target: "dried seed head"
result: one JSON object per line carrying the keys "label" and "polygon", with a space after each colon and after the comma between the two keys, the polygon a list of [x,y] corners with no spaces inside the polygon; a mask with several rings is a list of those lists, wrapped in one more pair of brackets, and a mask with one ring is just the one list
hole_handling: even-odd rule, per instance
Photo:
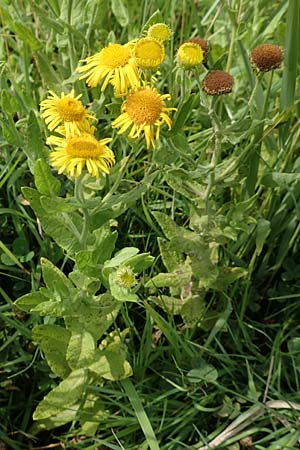
{"label": "dried seed head", "polygon": [[207,40],[200,38],[191,38],[187,40],[187,42],[191,42],[196,44],[200,46],[202,50],[203,54],[203,62],[206,62],[209,50],[209,43]]}
{"label": "dried seed head", "polygon": [[270,44],[262,44],[254,48],[250,54],[250,60],[253,67],[263,72],[266,72],[280,67],[283,59],[283,52],[282,48],[276,45]]}
{"label": "dried seed head", "polygon": [[202,87],[205,93],[209,95],[219,95],[226,94],[231,92],[234,81],[233,77],[228,73],[224,71],[219,70],[215,70],[208,73],[203,81]]}

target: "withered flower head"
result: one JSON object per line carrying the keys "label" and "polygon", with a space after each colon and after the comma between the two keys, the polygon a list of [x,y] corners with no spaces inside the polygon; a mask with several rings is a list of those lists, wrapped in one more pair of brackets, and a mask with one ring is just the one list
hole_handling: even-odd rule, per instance
{"label": "withered flower head", "polygon": [[208,73],[204,79],[202,84],[202,88],[206,94],[216,96],[214,95],[219,95],[226,94],[231,92],[234,81],[233,77],[228,73],[224,71],[220,70],[216,70]]}
{"label": "withered flower head", "polygon": [[282,48],[276,45],[272,44],[262,44],[254,48],[250,54],[250,61],[252,66],[263,72],[266,72],[280,67],[283,59],[283,52]]}
{"label": "withered flower head", "polygon": [[207,59],[208,54],[209,50],[209,42],[205,39],[194,37],[196,38],[191,38],[187,40],[187,42],[191,42],[196,44],[200,46],[202,50],[203,54],[203,61],[204,63]]}

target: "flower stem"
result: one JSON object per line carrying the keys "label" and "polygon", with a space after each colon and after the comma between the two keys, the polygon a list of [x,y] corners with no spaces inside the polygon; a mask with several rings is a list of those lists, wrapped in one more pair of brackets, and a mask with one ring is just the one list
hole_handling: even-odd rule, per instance
{"label": "flower stem", "polygon": [[216,97],[212,97],[208,113],[211,119],[213,130],[214,147],[212,153],[210,165],[210,171],[208,177],[208,182],[205,194],[206,215],[210,216],[209,205],[211,191],[215,184],[215,175],[216,167],[218,163],[220,155],[221,148],[220,143],[220,128],[221,128],[219,120],[215,113]]}
{"label": "flower stem", "polygon": [[80,176],[81,177],[76,178],[75,181],[74,191],[74,195],[79,204],[81,208],[82,215],[83,221],[82,228],[79,240],[83,246],[83,248],[86,244],[88,234],[89,224],[89,215],[87,207],[85,205],[84,190],[83,175],[84,177],[83,171]]}

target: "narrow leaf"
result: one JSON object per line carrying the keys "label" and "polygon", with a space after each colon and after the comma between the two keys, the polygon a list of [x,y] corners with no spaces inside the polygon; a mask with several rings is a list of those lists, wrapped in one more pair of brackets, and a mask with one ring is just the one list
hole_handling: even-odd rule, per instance
{"label": "narrow leaf", "polygon": [[34,168],[34,172],[35,184],[37,188],[40,193],[49,196],[58,194],[60,190],[60,184],[59,180],[55,178],[52,174],[51,170],[48,163],[41,159],[38,159],[35,164]]}
{"label": "narrow leaf", "polygon": [[128,11],[124,4],[123,0],[112,0],[112,11],[118,22],[122,27],[126,27],[127,26],[129,22],[129,18]]}

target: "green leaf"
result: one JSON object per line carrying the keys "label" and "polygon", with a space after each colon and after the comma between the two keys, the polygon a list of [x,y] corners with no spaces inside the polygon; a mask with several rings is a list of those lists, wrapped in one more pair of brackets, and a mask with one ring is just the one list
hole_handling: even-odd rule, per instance
{"label": "green leaf", "polygon": [[27,200],[37,216],[40,217],[43,213],[44,211],[41,205],[40,200],[41,195],[38,191],[34,189],[29,187],[23,186],[21,189],[23,195],[26,200]]}
{"label": "green leaf", "polygon": [[114,257],[108,261],[105,262],[103,270],[104,275],[107,276],[112,271],[109,269],[112,269],[119,266],[119,265],[123,264],[132,257],[136,255],[139,251],[140,250],[134,247],[126,247],[116,253]]}
{"label": "green leaf", "polygon": [[148,253],[141,253],[143,254],[139,254],[132,257],[126,261],[125,265],[131,267],[134,273],[138,274],[142,272],[152,265],[155,258]]}
{"label": "green leaf", "polygon": [[[31,7],[33,11],[37,13],[37,15],[44,25],[46,25],[50,29],[52,28],[55,33],[58,34],[63,34],[66,24],[59,19],[58,17],[54,19],[51,16],[48,11],[41,7],[35,2],[31,2]],[[59,5],[58,7],[57,16],[59,15],[60,11]],[[49,1],[49,3],[54,3],[53,1]]]}
{"label": "green leaf", "polygon": [[193,327],[199,323],[203,318],[205,314],[206,310],[206,305],[204,299],[200,295],[195,295],[185,301],[181,309],[180,313],[187,327]]}
{"label": "green leaf", "polygon": [[217,380],[218,376],[218,372],[217,371],[212,365],[208,364],[203,361],[199,368],[194,369],[190,370],[187,374],[188,381],[191,383],[201,383],[199,382],[213,383]]}
{"label": "green leaf", "polygon": [[23,24],[19,22],[14,22],[13,27],[13,31],[17,34],[20,39],[31,47],[31,49],[35,51],[41,49],[43,46],[41,42],[35,37],[29,28],[28,28]]}
{"label": "green leaf", "polygon": [[259,256],[265,243],[267,238],[271,231],[271,226],[270,221],[261,218],[261,219],[258,220],[256,232],[256,252]]}
{"label": "green leaf", "polygon": [[53,292],[55,296],[59,296],[61,298],[69,297],[70,293],[73,289],[73,285],[63,273],[53,264],[45,258],[41,258],[41,263],[43,275],[44,280],[49,290]]}
{"label": "green leaf", "polygon": [[37,306],[44,302],[48,302],[48,298],[38,292],[32,292],[21,297],[16,300],[15,303],[17,307],[27,312],[29,312]]}
{"label": "green leaf", "polygon": [[179,138],[179,133],[175,138],[176,133],[177,133],[182,130],[188,118],[192,111],[194,100],[195,102],[195,96],[193,93],[177,112],[173,123],[172,130],[173,137],[175,140]]}
{"label": "green leaf", "polygon": [[63,317],[65,314],[65,307],[63,303],[59,300],[51,300],[42,303],[36,306],[32,309],[31,310],[32,313],[36,313],[42,316],[59,317]]}
{"label": "green leaf", "polygon": [[94,302],[89,305],[85,303],[84,307],[76,314],[74,310],[72,314],[68,314],[65,318],[66,327],[74,332],[82,333],[84,330],[92,334],[96,342],[110,326],[114,322],[121,307],[121,303],[117,301],[108,293],[104,293],[94,298]]}
{"label": "green leaf", "polygon": [[2,89],[1,94],[1,104],[3,111],[4,111],[8,114],[13,114],[17,111],[18,111],[20,105],[16,98],[12,95],[5,89]]}
{"label": "green leaf", "polygon": [[188,264],[183,264],[179,266],[174,272],[170,273],[160,273],[149,280],[147,282],[145,285],[146,288],[150,288],[157,287],[155,288],[168,287],[182,287],[188,284],[191,280],[192,275],[191,266]]}
{"label": "green leaf", "polygon": [[42,224],[43,230],[56,241],[70,256],[74,256],[76,252],[80,251],[83,248],[80,240],[81,231],[83,226],[83,220],[77,211],[68,214],[64,212],[59,212],[55,213],[52,211],[48,211],[44,209],[41,203],[41,199],[43,198],[39,192],[31,188],[23,187],[22,192],[24,196],[29,202]]}
{"label": "green leaf", "polygon": [[37,67],[40,73],[41,78],[46,86],[50,89],[54,89],[56,92],[57,88],[57,87],[61,85],[61,81],[53,67],[50,63],[51,59],[48,55],[41,51],[37,51],[35,54],[35,58],[37,65]]}
{"label": "green leaf", "polygon": [[164,22],[163,16],[162,15],[159,9],[157,9],[149,18],[145,24],[144,25],[142,30],[142,34],[147,31],[150,26],[156,23],[160,23]]}
{"label": "green leaf", "polygon": [[103,350],[98,352],[95,362],[89,366],[89,370],[101,378],[114,381],[120,380],[128,377],[132,375],[132,369],[128,361],[127,362],[123,355],[109,351]]}
{"label": "green leaf", "polygon": [[34,434],[40,431],[45,430],[51,430],[58,427],[63,425],[71,421],[75,420],[79,409],[81,405],[81,402],[78,403],[67,409],[62,411],[57,414],[45,419],[36,419],[36,420],[31,427],[31,432]]}
{"label": "green leaf", "polygon": [[13,145],[14,146],[23,148],[25,146],[24,145],[21,134],[18,131],[12,119],[5,116],[5,111],[3,111],[3,115],[1,119],[1,124],[2,132],[3,136],[8,143]]}
{"label": "green leaf", "polygon": [[56,415],[66,410],[72,409],[72,407],[77,401],[81,399],[87,382],[87,375],[85,369],[79,369],[69,373],[71,374],[55,388],[40,402],[33,415],[34,420],[46,419]]}
{"label": "green leaf", "polygon": [[33,34],[30,29],[10,15],[9,11],[5,8],[3,4],[1,4],[1,13],[3,21],[18,37],[21,40],[30,46],[32,50],[37,50],[41,48],[42,44]]}
{"label": "green leaf", "polygon": [[162,238],[158,237],[157,239],[159,247],[160,253],[160,255],[164,264],[164,265],[169,272],[173,272],[180,263],[182,262],[180,257],[178,253],[174,250],[170,242]]}
{"label": "green leaf", "polygon": [[45,147],[42,135],[37,118],[36,117],[35,113],[32,109],[29,113],[27,124],[26,143],[23,149],[26,154],[28,158],[29,167],[32,173],[34,172],[35,161],[39,158],[46,159],[48,158],[49,150]]}
{"label": "green leaf", "polygon": [[87,250],[82,250],[76,254],[76,264],[79,270],[83,273],[88,276],[96,279],[100,279],[101,271],[102,267],[100,264],[96,264],[95,260],[96,258],[93,251]]}
{"label": "green leaf", "polygon": [[70,368],[66,360],[66,353],[71,333],[66,329],[60,326],[52,324],[46,324],[34,327],[32,331],[32,340],[42,348],[48,363],[51,369],[54,373],[64,379],[70,372]]}
{"label": "green leaf", "polygon": [[112,11],[118,22],[122,27],[126,27],[127,26],[129,22],[129,18],[128,11],[124,4],[123,0],[112,0]]}
{"label": "green leaf", "polygon": [[271,188],[278,187],[286,189],[288,185],[296,181],[300,181],[300,173],[287,173],[273,172],[271,173],[265,174],[261,179],[261,183],[267,187]]}
{"label": "green leaf", "polygon": [[95,261],[97,263],[103,264],[106,261],[110,259],[113,251],[114,250],[117,237],[118,236],[117,231],[111,231],[110,224],[106,224],[101,227],[93,231],[93,235],[95,236],[95,241],[92,247],[93,248]]}
{"label": "green leaf", "polygon": [[96,344],[93,336],[88,332],[84,330],[80,333],[73,332],[70,339],[66,355],[67,361],[72,370],[76,369],[83,368],[92,363],[95,355]]}
{"label": "green leaf", "polygon": [[153,296],[149,296],[149,298],[148,299],[154,302],[161,308],[168,313],[173,315],[180,314],[181,309],[183,305],[183,303],[182,299],[175,297],[164,295],[160,295],[157,297]]}
{"label": "green leaf", "polygon": [[177,171],[167,172],[164,176],[166,181],[169,185],[173,189],[177,192],[182,194],[183,196],[199,205],[199,207],[204,205],[203,196],[203,186],[190,178],[188,173],[184,171],[175,170]]}
{"label": "green leaf", "polygon": [[42,194],[50,196],[58,194],[60,191],[60,184],[59,180],[55,178],[52,174],[51,170],[48,163],[41,159],[38,159],[35,164],[34,169],[34,174],[35,184],[39,192]]}
{"label": "green leaf", "polygon": [[166,238],[171,239],[174,237],[176,237],[179,232],[180,228],[169,216],[160,212],[154,211],[156,212],[152,212],[153,215],[157,221],[164,233],[166,237]]}
{"label": "green leaf", "polygon": [[70,203],[67,199],[59,197],[54,196],[56,197],[41,196],[40,198],[40,202],[45,212],[46,210],[48,214],[69,213],[75,211],[79,208],[75,205]]}
{"label": "green leaf", "polygon": [[81,425],[81,429],[84,434],[90,435],[94,435],[99,427],[99,426],[104,420],[108,418],[108,413],[105,409],[105,406],[99,396],[93,393],[89,393],[87,396],[83,405],[81,405],[80,412],[78,415],[78,419]]}
{"label": "green leaf", "polygon": [[247,275],[248,271],[246,269],[239,267],[218,267],[218,274],[217,278],[214,283],[211,287],[216,290],[225,290],[228,286],[229,285],[239,279]]}

